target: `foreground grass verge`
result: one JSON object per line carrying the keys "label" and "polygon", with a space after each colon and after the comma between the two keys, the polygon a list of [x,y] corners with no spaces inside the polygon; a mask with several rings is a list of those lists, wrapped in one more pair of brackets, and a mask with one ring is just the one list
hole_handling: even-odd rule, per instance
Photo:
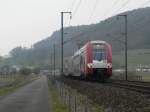
{"label": "foreground grass verge", "polygon": [[32,82],[32,81],[37,79],[39,77],[36,78],[34,77],[29,80],[28,78],[20,78],[16,79],[15,84],[9,85],[11,86],[1,87],[0,90],[0,96],[6,95],[15,91],[19,88],[25,86],[27,84]]}
{"label": "foreground grass verge", "polygon": [[51,108],[52,112],[68,112],[68,110],[67,106],[62,105],[62,103],[61,103],[59,94],[55,87],[53,86],[51,81],[48,81],[49,91],[49,95],[51,103]]}

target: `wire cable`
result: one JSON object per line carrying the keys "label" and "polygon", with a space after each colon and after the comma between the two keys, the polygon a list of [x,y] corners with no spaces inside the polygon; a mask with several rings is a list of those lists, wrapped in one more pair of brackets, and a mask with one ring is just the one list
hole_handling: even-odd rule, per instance
{"label": "wire cable", "polygon": [[111,10],[115,7],[118,2],[120,2],[120,0],[116,0],[109,9],[105,12],[103,16],[104,16],[104,18],[111,12],[109,11],[113,11]]}
{"label": "wire cable", "polygon": [[76,0],[72,0],[72,2],[69,9],[70,11],[71,13],[75,4]]}
{"label": "wire cable", "polygon": [[147,1],[143,3],[143,4],[138,7],[140,8],[145,6],[145,5],[150,3],[150,0]]}
{"label": "wire cable", "polygon": [[89,20],[90,22],[92,18],[97,7],[99,0],[96,0],[92,11],[89,17]]}
{"label": "wire cable", "polygon": [[82,0],[79,0],[78,5],[77,3],[77,8],[76,6],[74,10],[73,11],[73,7],[75,4],[75,0],[73,0],[72,4],[72,8],[70,10],[73,14],[71,15],[73,15],[72,19],[69,20],[68,26],[70,26],[73,18],[73,16],[74,18],[82,2]]}
{"label": "wire cable", "polygon": [[[72,2],[69,9],[70,11],[71,13],[75,4],[76,0],[72,0]],[[70,18],[68,25],[68,28],[71,24],[72,18],[71,20]]]}
{"label": "wire cable", "polygon": [[119,12],[121,10],[128,5],[128,3],[132,0],[128,0],[124,2],[121,6],[120,8],[119,6],[119,10],[118,8],[115,13]]}
{"label": "wire cable", "polygon": [[77,6],[73,12],[74,12],[74,18],[82,2],[82,0],[78,0],[80,1],[78,2]]}

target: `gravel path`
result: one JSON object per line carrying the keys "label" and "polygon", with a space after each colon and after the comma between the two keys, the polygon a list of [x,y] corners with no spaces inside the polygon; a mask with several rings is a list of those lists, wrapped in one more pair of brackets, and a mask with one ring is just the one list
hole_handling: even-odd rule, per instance
{"label": "gravel path", "polygon": [[39,79],[19,89],[15,92],[5,97],[0,100],[0,112],[49,112],[49,106],[48,87],[47,80],[45,76],[44,76]]}

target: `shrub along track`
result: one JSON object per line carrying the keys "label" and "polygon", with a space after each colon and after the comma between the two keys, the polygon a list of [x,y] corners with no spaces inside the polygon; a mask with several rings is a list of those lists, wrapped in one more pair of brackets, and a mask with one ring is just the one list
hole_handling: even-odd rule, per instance
{"label": "shrub along track", "polygon": [[150,112],[150,95],[148,94],[142,94],[138,92],[125,89],[120,86],[116,86],[117,84],[106,83],[102,83],[83,81],[70,79],[63,77],[58,78],[56,79],[59,80],[63,82],[71,87],[75,89],[81,93],[85,95],[90,99],[96,103],[102,106],[104,106],[105,109],[111,110],[111,112]]}

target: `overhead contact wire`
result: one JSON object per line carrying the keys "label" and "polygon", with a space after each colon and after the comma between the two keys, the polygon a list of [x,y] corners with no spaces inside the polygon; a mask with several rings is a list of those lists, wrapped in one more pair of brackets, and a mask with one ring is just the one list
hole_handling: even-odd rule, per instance
{"label": "overhead contact wire", "polygon": [[132,0],[127,0],[126,2],[122,4],[120,8],[117,10],[116,9],[116,14],[118,12],[128,5],[128,3]]}
{"label": "overhead contact wire", "polygon": [[150,3],[150,0],[149,0],[145,2],[141,5],[140,6],[139,8],[145,6],[145,5]]}
{"label": "overhead contact wire", "polygon": [[[72,2],[72,7],[70,11],[73,13],[72,15],[73,15],[74,18],[82,2],[82,0],[79,1],[76,8],[74,9],[74,11],[73,11],[73,5],[75,4],[75,0]],[[70,26],[72,20],[69,21],[69,25],[68,26]],[[73,18],[72,19],[73,19]]]}
{"label": "overhead contact wire", "polygon": [[74,11],[74,16],[75,16],[82,2],[82,0],[80,0],[78,3],[78,4]]}
{"label": "overhead contact wire", "polygon": [[[75,4],[76,0],[72,0],[72,2],[70,8],[69,9],[71,13]],[[71,20],[73,19],[70,19],[68,25],[69,27],[71,24]]]}
{"label": "overhead contact wire", "polygon": [[98,2],[100,1],[98,0],[96,0],[92,11],[89,17],[89,22],[91,20],[97,7]]}
{"label": "overhead contact wire", "polygon": [[112,10],[120,0],[116,0],[109,9],[105,12],[103,16],[105,17],[111,12],[109,11],[113,11]]}

